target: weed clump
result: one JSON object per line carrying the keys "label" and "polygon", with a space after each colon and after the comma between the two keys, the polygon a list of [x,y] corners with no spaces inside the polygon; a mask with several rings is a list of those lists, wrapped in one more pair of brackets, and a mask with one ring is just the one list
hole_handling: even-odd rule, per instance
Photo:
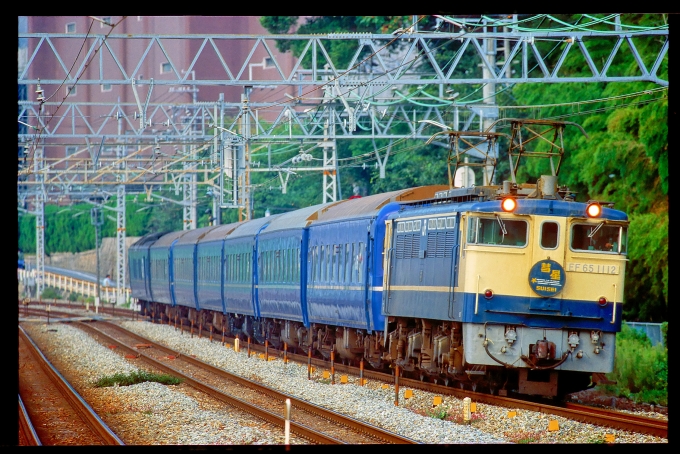
{"label": "weed clump", "polygon": [[128,386],[146,382],[155,382],[167,385],[176,385],[182,383],[182,380],[176,377],[166,374],[158,374],[141,370],[125,374],[119,373],[112,375],[99,378],[94,384],[95,387]]}

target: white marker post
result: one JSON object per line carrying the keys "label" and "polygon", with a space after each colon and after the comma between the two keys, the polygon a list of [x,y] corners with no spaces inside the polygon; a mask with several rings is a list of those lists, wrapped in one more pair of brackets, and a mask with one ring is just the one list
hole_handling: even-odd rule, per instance
{"label": "white marker post", "polygon": [[291,407],[291,403],[290,399],[286,399],[285,406],[285,445],[289,445],[290,443],[290,419]]}

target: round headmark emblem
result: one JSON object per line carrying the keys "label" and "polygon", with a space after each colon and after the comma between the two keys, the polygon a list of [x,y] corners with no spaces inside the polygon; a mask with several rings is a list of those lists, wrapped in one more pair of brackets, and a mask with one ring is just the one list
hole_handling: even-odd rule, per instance
{"label": "round headmark emblem", "polygon": [[542,260],[533,265],[529,274],[529,283],[534,292],[543,297],[550,297],[559,293],[564,287],[566,276],[564,269],[560,264],[552,260]]}

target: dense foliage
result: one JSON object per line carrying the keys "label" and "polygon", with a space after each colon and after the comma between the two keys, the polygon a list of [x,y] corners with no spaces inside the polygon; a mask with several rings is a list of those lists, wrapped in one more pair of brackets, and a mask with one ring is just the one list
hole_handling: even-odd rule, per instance
{"label": "dense foliage", "polygon": [[626,397],[641,402],[652,403],[668,406],[668,365],[667,322],[663,322],[662,329],[664,336],[664,344],[652,345],[650,340],[644,332],[632,328],[624,322],[621,333],[617,336],[614,372],[606,375],[609,380],[617,382],[613,385],[597,385],[610,393],[622,397]]}
{"label": "dense foliage", "polygon": [[[565,158],[560,168],[559,181],[577,193],[579,202],[594,199],[613,202],[617,208],[627,212],[630,219],[624,313],[624,318],[631,321],[661,322],[667,320],[668,294],[668,97],[652,93],[660,87],[652,83],[615,82],[611,83],[528,83],[497,87],[496,102],[500,107],[500,118],[531,118],[561,120],[578,124],[586,131],[586,137],[577,126],[565,129]],[[447,149],[407,139],[394,140],[337,141],[338,171],[338,199],[344,199],[354,194],[367,195],[421,185],[448,183]],[[287,181],[285,194],[278,176],[252,172],[253,218],[263,217],[266,210],[274,214],[322,202],[323,176],[318,172],[298,172]],[[413,16],[313,16],[301,24],[297,16],[262,16],[261,23],[272,33],[316,34],[330,32],[390,32],[411,26]],[[45,253],[68,251],[79,252],[94,247],[94,230],[89,219],[89,204],[63,211],[62,207],[46,206]],[[148,232],[182,229],[182,211],[177,204],[139,201],[131,197],[126,202],[127,236],[140,236]],[[19,216],[19,249],[30,253],[35,251],[35,219],[31,216]],[[325,40],[324,44],[341,68],[350,61],[356,49],[342,40]],[[528,162],[518,173],[518,182],[535,182],[536,176],[550,172],[546,162]],[[639,69],[631,55],[622,53],[611,62],[611,72],[635,74]],[[564,74],[580,76],[588,69],[575,51],[562,63]],[[482,86],[467,85],[456,87],[461,102],[481,102]],[[664,15],[630,15],[624,17],[626,24],[662,26]],[[209,225],[212,199],[199,193],[198,228]],[[655,56],[660,44],[659,37],[635,42],[642,57]],[[438,48],[435,57],[442,62],[449,61],[460,50],[456,41]],[[507,154],[502,143],[496,181],[510,179]],[[608,59],[610,47],[599,49],[596,40],[588,43],[589,52],[601,64]],[[560,52],[552,52],[553,43],[536,41],[536,45],[548,62],[554,64]],[[299,56],[304,40],[282,41],[279,49]],[[220,213],[220,223],[234,222],[240,218],[237,209]],[[421,30],[431,30],[440,25],[434,18],[425,17],[418,23]],[[277,152],[286,159],[298,154],[299,146],[282,146]],[[115,223],[107,218],[102,230],[102,236],[115,237]],[[463,56],[459,71],[480,71]],[[265,151],[253,150],[252,161],[268,162]],[[385,162],[385,176],[381,178],[376,152]],[[669,79],[666,60],[659,69],[662,78]],[[576,23],[580,18],[563,15],[564,23]],[[436,94],[437,87],[425,85],[422,90]],[[529,61],[532,71],[539,71],[537,62]],[[358,124],[357,134],[370,134]],[[507,125],[499,124],[499,132],[508,132]],[[654,63],[646,60],[647,68]]]}

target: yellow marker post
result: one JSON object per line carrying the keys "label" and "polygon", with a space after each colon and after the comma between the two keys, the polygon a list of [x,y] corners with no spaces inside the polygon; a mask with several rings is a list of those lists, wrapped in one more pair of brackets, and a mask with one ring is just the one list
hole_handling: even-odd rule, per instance
{"label": "yellow marker post", "polygon": [[471,415],[470,408],[471,400],[468,396],[463,399],[463,420],[464,424],[470,424],[471,422]]}
{"label": "yellow marker post", "polygon": [[441,404],[442,402],[442,397],[440,396],[435,396],[433,400],[433,406],[437,406]]}
{"label": "yellow marker post", "polygon": [[386,389],[390,387],[389,386],[388,384],[383,384],[382,387],[382,389]]}
{"label": "yellow marker post", "polygon": [[407,399],[411,398],[413,395],[413,391],[409,389],[406,389],[404,393],[404,398]]}
{"label": "yellow marker post", "polygon": [[559,429],[559,425],[557,420],[550,420],[549,423],[548,430],[551,431],[558,431]]}
{"label": "yellow marker post", "polygon": [[476,411],[476,404],[475,402],[471,402],[470,407],[470,411],[471,413],[475,413]]}
{"label": "yellow marker post", "polygon": [[605,442],[610,443],[614,443],[615,441],[615,435],[611,434],[605,434]]}
{"label": "yellow marker post", "polygon": [[329,371],[325,370],[323,372],[323,377],[324,379],[328,379],[330,376],[330,375]]}
{"label": "yellow marker post", "polygon": [[515,411],[510,411],[507,413],[507,417],[509,418],[513,418],[517,416],[517,412]]}
{"label": "yellow marker post", "polygon": [[341,378],[341,384],[346,384],[348,382],[348,378],[347,375],[342,375]]}

